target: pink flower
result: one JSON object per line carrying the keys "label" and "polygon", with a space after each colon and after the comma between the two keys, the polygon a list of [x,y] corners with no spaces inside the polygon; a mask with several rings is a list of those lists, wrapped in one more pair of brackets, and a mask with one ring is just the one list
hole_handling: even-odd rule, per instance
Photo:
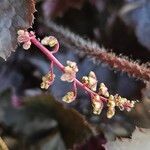
{"label": "pink flower", "polygon": [[131,101],[126,99],[127,98],[123,98],[117,94],[113,97],[115,98],[116,107],[117,105],[122,112],[124,110],[131,111],[131,107],[132,109],[135,105],[135,101]]}
{"label": "pink flower", "polygon": [[127,100],[124,104],[124,109],[128,111],[128,112],[132,110],[131,109],[135,106],[135,102],[133,101],[131,101]]}
{"label": "pink flower", "polygon": [[61,76],[61,79],[62,81],[73,82],[73,81],[76,76],[77,71],[78,73],[78,68],[75,62],[69,61],[67,61],[67,65],[64,69],[65,73]]}
{"label": "pink flower", "polygon": [[20,30],[16,33],[18,33],[18,38],[17,39],[19,43],[23,43],[23,48],[26,50],[30,48],[31,44],[30,40],[30,36],[28,32],[23,30]]}

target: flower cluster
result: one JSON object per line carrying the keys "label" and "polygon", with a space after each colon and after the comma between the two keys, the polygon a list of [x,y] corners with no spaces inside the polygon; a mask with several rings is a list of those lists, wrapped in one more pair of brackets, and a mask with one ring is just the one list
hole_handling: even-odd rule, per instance
{"label": "flower cluster", "polygon": [[73,102],[75,100],[76,96],[74,92],[72,91],[71,91],[67,93],[62,99],[64,102],[69,103]]}
{"label": "flower cluster", "polygon": [[117,94],[114,96],[116,107],[117,105],[122,112],[124,110],[131,111],[131,108],[133,108],[135,104],[135,101],[131,101],[126,99],[127,98],[123,98]]}
{"label": "flower cluster", "polygon": [[[81,88],[87,92],[91,97],[91,101],[93,109],[93,113],[96,114],[100,114],[103,110],[105,103],[108,109],[107,114],[107,118],[111,118],[114,116],[115,112],[115,108],[117,107],[122,111],[124,110],[129,111],[134,107],[135,103],[135,101],[131,101],[126,99],[127,98],[123,98],[117,94],[113,96],[109,94],[108,89],[105,85],[104,83],[100,83],[98,88],[98,83],[97,78],[94,72],[92,71],[87,75],[89,76],[83,76],[80,82],[76,77],[76,73],[78,72],[78,68],[76,63],[72,61],[67,61],[67,65],[63,66],[56,58],[56,57],[52,55],[57,52],[59,48],[59,43],[56,38],[52,36],[46,37],[42,40],[41,39],[41,43],[36,39],[33,33],[28,33],[27,31],[19,30],[18,33],[18,41],[19,43],[23,43],[23,48],[28,50],[29,46],[30,48],[31,42],[37,46],[48,58],[51,62],[50,70],[42,79],[41,88],[44,89],[48,89],[50,85],[54,82],[55,75],[53,72],[53,64],[59,68],[63,73],[61,77],[61,81],[66,81],[72,84],[73,84],[73,86],[72,90],[67,93],[62,99],[64,102],[69,103],[73,102],[76,98],[77,94],[77,86]],[[43,45],[49,46],[53,48],[53,51],[50,51],[45,47]]]}
{"label": "flower cluster", "polygon": [[30,36],[28,31],[20,30],[16,33],[18,33],[18,38],[17,39],[19,43],[23,43],[23,47],[26,51],[27,50],[29,49],[31,45]]}
{"label": "flower cluster", "polygon": [[45,38],[41,40],[41,44],[45,45],[49,45],[50,47],[54,47],[58,42],[56,38],[53,36],[47,36],[49,37],[45,37]]}
{"label": "flower cluster", "polygon": [[76,73],[78,72],[78,68],[75,62],[69,61],[67,61],[67,66],[64,67],[64,72],[65,72],[61,77],[61,79],[62,81],[73,82],[73,81],[76,77]]}
{"label": "flower cluster", "polygon": [[111,95],[110,96],[108,100],[107,107],[108,105],[108,109],[107,116],[108,118],[112,118],[114,116],[115,112],[115,108],[116,106],[119,107],[119,108],[122,112],[124,110],[131,111],[131,108],[133,108],[135,104],[135,101],[130,101],[125,98],[123,98],[117,94],[115,96]]}
{"label": "flower cluster", "polygon": [[[112,118],[114,116],[115,112],[115,107],[120,107],[118,108],[122,111],[125,110],[129,111],[134,107],[135,103],[135,101],[130,101],[125,98],[123,98],[117,94],[114,96],[109,94],[108,89],[105,85],[104,83],[101,83],[97,91],[97,85],[96,74],[95,76],[94,72],[90,72],[89,75],[90,76],[84,76],[82,79],[83,84],[87,87],[91,89],[92,91],[96,91],[98,92],[96,93],[91,93],[91,98],[93,109],[93,113],[96,114],[100,114],[102,110],[104,105],[103,102],[104,100],[107,104],[108,109],[107,113],[107,117],[110,118]],[[92,73],[92,77],[91,79],[91,75]],[[92,88],[93,86],[94,84],[94,88]]]}
{"label": "flower cluster", "polygon": [[52,86],[53,81],[54,83],[55,74],[54,74],[51,72],[48,73],[44,76],[42,78],[41,88],[44,89],[48,89],[51,84]]}
{"label": "flower cluster", "polygon": [[112,118],[114,116],[115,112],[115,106],[116,106],[114,97],[115,96],[111,95],[110,94],[107,105],[108,107],[107,116],[108,118]]}
{"label": "flower cluster", "polygon": [[88,76],[83,76],[82,79],[82,83],[93,91],[96,91],[97,87],[97,79],[95,73],[92,71],[91,70]]}
{"label": "flower cluster", "polygon": [[91,97],[92,101],[93,111],[93,113],[97,115],[98,113],[98,116],[101,112],[103,108],[103,102],[101,100],[99,95],[97,94]]}
{"label": "flower cluster", "polygon": [[99,87],[98,94],[101,95],[106,96],[104,97],[109,97],[109,94],[108,89],[105,85],[104,83],[101,83]]}

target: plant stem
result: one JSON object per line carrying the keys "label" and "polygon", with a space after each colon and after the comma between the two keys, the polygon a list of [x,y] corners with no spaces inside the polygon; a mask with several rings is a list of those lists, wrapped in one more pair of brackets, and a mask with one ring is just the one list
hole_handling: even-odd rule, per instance
{"label": "plant stem", "polygon": [[31,40],[32,43],[38,47],[41,51],[41,52],[45,54],[50,61],[54,61],[53,62],[59,69],[62,69],[60,70],[64,72],[64,67],[53,55],[49,50],[45,47],[34,37],[32,37]]}
{"label": "plant stem", "polygon": [[[51,52],[45,47],[33,36],[31,38],[31,42],[36,46],[38,47],[40,51],[46,55],[48,59],[54,63],[62,72],[65,72],[64,68],[65,68],[59,61],[52,53],[53,52]],[[87,87],[77,79],[75,77],[74,81],[76,84],[78,86],[89,93],[89,94],[93,94],[95,95],[98,94],[92,91],[92,90]],[[106,98],[102,96],[100,96],[100,99],[105,102],[107,102],[107,98]],[[56,49],[59,48],[59,42],[58,45],[55,46]]]}

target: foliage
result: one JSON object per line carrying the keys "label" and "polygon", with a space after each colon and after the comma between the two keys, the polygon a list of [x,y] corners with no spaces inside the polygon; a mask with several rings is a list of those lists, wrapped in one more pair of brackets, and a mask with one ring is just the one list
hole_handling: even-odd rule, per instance
{"label": "foliage", "polygon": [[149,146],[149,142],[147,142],[149,138],[150,134],[149,136],[149,129],[137,129],[133,132],[132,137],[132,139],[123,139],[119,140],[118,138],[115,142],[108,142],[105,147],[107,148],[105,149],[112,150],[126,150],[127,146],[129,150],[138,149],[142,149],[144,147],[145,150],[148,150],[150,145]]}
{"label": "foliage", "polygon": [[[28,97],[23,99],[24,103],[24,107],[22,107],[18,109],[13,108],[9,100],[11,95],[10,96],[10,91],[6,91],[1,94],[1,112],[3,112],[5,116],[9,118],[9,120],[8,121],[5,117],[1,117],[0,121],[8,127],[9,127],[11,131],[8,135],[8,136],[13,137],[15,134],[15,138],[16,138],[22,143],[17,143],[17,145],[21,148],[23,143],[25,143],[25,147],[29,145],[32,145],[28,147],[31,148],[33,143],[37,142],[37,144],[33,147],[35,148],[39,146],[40,147],[45,147],[41,145],[39,144],[42,143],[43,138],[47,139],[48,143],[52,141],[50,140],[58,141],[64,148],[64,149],[73,147],[74,146],[78,144],[83,143],[90,139],[92,136],[96,136],[97,134],[96,128],[88,123],[83,116],[82,116],[76,111],[72,109],[63,108],[65,107],[60,103],[53,99],[53,97],[47,94],[44,94],[36,96]],[[51,142],[50,146],[55,146],[55,142]],[[60,147],[60,145],[58,145],[58,147],[56,145],[56,149]],[[39,138],[35,139],[38,134]],[[103,136],[103,140],[105,140],[104,138]],[[15,117],[15,119],[12,118]],[[11,117],[10,115],[11,112]]]}

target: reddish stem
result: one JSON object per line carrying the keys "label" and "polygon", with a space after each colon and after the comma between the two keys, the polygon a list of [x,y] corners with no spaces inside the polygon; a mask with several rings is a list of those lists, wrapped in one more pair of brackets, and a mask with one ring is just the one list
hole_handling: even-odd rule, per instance
{"label": "reddish stem", "polygon": [[73,82],[73,87],[72,88],[74,92],[76,98],[77,96],[77,85],[75,79]]}
{"label": "reddish stem", "polygon": [[60,43],[56,44],[53,51],[50,52],[53,54],[54,54],[58,52],[59,48],[59,44]]}
{"label": "reddish stem", "polygon": [[[41,50],[41,52],[45,54],[49,60],[53,62],[62,72],[65,72],[64,68],[66,68],[57,60],[59,59],[57,59],[53,56],[52,52],[51,52],[45,47],[33,36],[32,36],[30,40],[31,42]],[[76,84],[78,86],[86,91],[90,94],[96,95],[97,93],[94,92],[83,84],[77,79],[75,77],[74,81]],[[100,96],[100,99],[105,102],[109,101],[106,99],[108,98],[106,98],[102,96]],[[54,51],[58,51],[59,45],[59,43],[55,46]]]}
{"label": "reddish stem", "polygon": [[35,45],[41,50],[41,52],[45,54],[49,60],[53,61],[54,64],[60,69],[62,69],[60,70],[64,72],[64,67],[53,55],[49,50],[45,47],[34,37],[32,37],[30,41]]}
{"label": "reddish stem", "polygon": [[50,71],[52,75],[53,73],[53,61],[51,61],[50,67]]}

